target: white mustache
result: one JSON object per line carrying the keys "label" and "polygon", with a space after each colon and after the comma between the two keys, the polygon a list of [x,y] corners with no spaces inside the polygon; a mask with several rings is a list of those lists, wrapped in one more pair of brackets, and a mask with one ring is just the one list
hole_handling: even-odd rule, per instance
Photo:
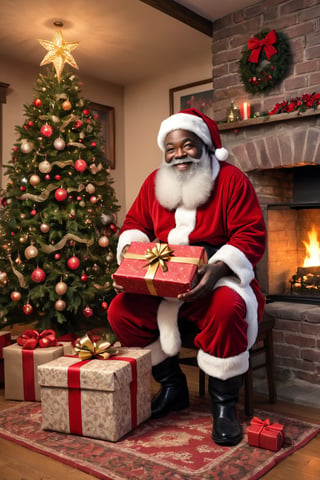
{"label": "white mustache", "polygon": [[200,159],[196,159],[192,157],[188,156],[181,159],[174,159],[169,163],[167,163],[167,166],[173,167],[174,166],[181,164],[187,163],[198,164],[200,163]]}

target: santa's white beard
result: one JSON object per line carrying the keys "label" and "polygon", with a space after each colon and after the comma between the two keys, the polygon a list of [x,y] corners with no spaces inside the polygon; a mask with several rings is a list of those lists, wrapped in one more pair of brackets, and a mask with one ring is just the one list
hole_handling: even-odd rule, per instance
{"label": "santa's white beard", "polygon": [[156,196],[160,204],[164,207],[170,210],[175,209],[181,205],[188,209],[194,209],[205,203],[209,197],[213,186],[213,182],[211,170],[211,156],[204,148],[200,159],[195,159],[191,157],[184,158],[184,161],[188,161],[192,163],[191,168],[186,171],[175,170],[174,163],[168,164],[164,162],[158,170],[156,178]]}

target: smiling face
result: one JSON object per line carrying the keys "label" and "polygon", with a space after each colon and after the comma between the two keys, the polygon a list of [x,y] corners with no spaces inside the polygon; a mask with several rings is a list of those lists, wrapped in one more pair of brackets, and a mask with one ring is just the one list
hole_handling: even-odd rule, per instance
{"label": "smiling face", "polygon": [[194,164],[198,164],[204,147],[202,140],[195,134],[189,131],[178,129],[170,132],[167,136],[165,142],[165,162],[179,172],[188,171]]}

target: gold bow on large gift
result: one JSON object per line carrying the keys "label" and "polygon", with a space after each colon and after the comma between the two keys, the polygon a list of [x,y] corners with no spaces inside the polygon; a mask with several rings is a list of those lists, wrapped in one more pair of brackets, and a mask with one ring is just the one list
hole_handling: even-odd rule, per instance
{"label": "gold bow on large gift", "polygon": [[187,257],[177,257],[173,256],[174,251],[166,244],[156,243],[154,247],[151,249],[148,248],[143,255],[129,252],[124,253],[124,257],[127,258],[142,260],[148,260],[144,267],[148,267],[145,277],[146,284],[149,291],[151,295],[157,296],[156,290],[153,284],[153,280],[160,265],[163,272],[167,272],[168,268],[166,262],[181,263],[187,263],[199,266],[204,262],[200,258]]}
{"label": "gold bow on large gift", "polygon": [[75,352],[76,352],[81,360],[87,360],[91,358],[100,359],[104,360],[109,358],[109,357],[118,353],[118,350],[114,348],[112,343],[106,340],[101,339],[96,342],[91,340],[91,339],[87,333],[86,335],[78,339],[74,347]]}

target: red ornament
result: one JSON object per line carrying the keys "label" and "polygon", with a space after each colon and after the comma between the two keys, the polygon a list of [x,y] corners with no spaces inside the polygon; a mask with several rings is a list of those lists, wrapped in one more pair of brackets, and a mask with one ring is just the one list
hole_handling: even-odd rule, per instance
{"label": "red ornament", "polygon": [[59,260],[61,256],[59,253],[57,253],[54,255],[54,259],[56,260]]}
{"label": "red ornament", "polygon": [[118,229],[117,226],[112,223],[109,225],[110,230],[114,233],[116,233]]}
{"label": "red ornament", "polygon": [[28,120],[28,124],[31,128],[33,126],[33,122],[30,120],[29,122]]}
{"label": "red ornament", "polygon": [[97,146],[96,142],[91,142],[91,146],[96,147]]}
{"label": "red ornament", "polygon": [[21,297],[21,293],[17,291],[13,291],[10,296],[12,301],[16,302],[20,301]]}
{"label": "red ornament", "polygon": [[42,104],[42,102],[40,98],[36,98],[34,101],[34,105],[37,107],[40,107]]}
{"label": "red ornament", "polygon": [[27,190],[26,189],[25,186],[20,186],[20,190],[23,191]]}
{"label": "red ornament", "polygon": [[87,280],[87,275],[86,274],[82,274],[81,276],[81,280],[82,282],[86,282]]}
{"label": "red ornament", "polygon": [[30,215],[34,216],[38,213],[37,212],[34,208],[32,211],[31,209]]}
{"label": "red ornament", "polygon": [[58,181],[61,180],[61,175],[55,175],[55,179]]}
{"label": "red ornament", "polygon": [[50,125],[46,124],[42,126],[40,130],[41,134],[47,137],[50,137],[52,135],[53,131],[52,127]]}
{"label": "red ornament", "polygon": [[66,200],[67,196],[67,192],[64,188],[60,188],[56,190],[55,195],[56,200],[60,202]]}
{"label": "red ornament", "polygon": [[40,268],[36,268],[32,273],[31,276],[32,280],[37,283],[41,283],[45,280],[46,276],[45,272],[41,269]]}
{"label": "red ornament", "polygon": [[86,171],[87,165],[86,161],[82,159],[78,159],[77,161],[76,159],[75,166],[74,164],[76,170],[80,172]]}
{"label": "red ornament", "polygon": [[81,128],[83,124],[80,120],[77,120],[75,124],[75,128]]}
{"label": "red ornament", "polygon": [[70,257],[67,262],[67,266],[72,270],[77,270],[80,266],[80,260],[75,256],[71,257]]}
{"label": "red ornament", "polygon": [[33,307],[29,304],[25,304],[23,307],[23,312],[27,315],[28,315],[32,314],[33,310]]}
{"label": "red ornament", "polygon": [[107,310],[108,306],[108,303],[105,301],[104,300],[101,304],[101,308],[104,310]]}
{"label": "red ornament", "polygon": [[87,116],[91,113],[90,112],[88,109],[84,109],[83,112],[84,115]]}
{"label": "red ornament", "polygon": [[93,310],[88,306],[87,305],[83,311],[83,315],[88,318],[92,316],[93,314]]}

